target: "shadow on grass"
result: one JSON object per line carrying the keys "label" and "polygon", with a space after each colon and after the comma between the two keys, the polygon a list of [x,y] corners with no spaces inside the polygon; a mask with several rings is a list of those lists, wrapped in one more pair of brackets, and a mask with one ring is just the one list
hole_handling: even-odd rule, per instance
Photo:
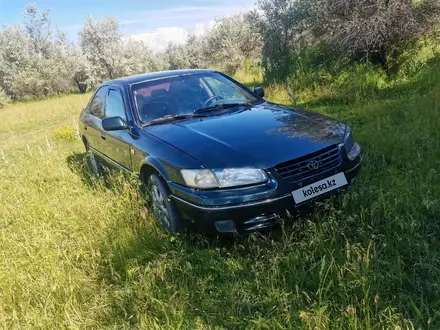
{"label": "shadow on grass", "polygon": [[[193,232],[171,236],[166,234],[158,227],[146,208],[141,207],[139,201],[131,200],[126,211],[120,213],[111,220],[104,239],[100,244],[100,273],[98,280],[109,293],[106,312],[100,318],[103,325],[118,328],[174,328],[178,327],[189,328],[206,327],[243,328],[248,326],[248,321],[276,310],[283,311],[283,293],[295,292],[297,283],[307,292],[315,292],[320,285],[319,272],[313,272],[321,260],[321,253],[312,253],[303,260],[300,251],[295,249],[302,246],[303,252],[310,239],[310,222],[294,220],[287,222],[284,227],[276,228],[246,237],[215,237]],[[70,155],[66,160],[71,170],[80,177],[87,187],[94,189],[103,184],[119,193],[118,187],[112,187],[107,178],[92,174],[84,153]],[[291,302],[292,312],[275,312],[276,319],[294,319],[299,322],[295,307],[300,305],[300,298],[296,298]],[[340,246],[342,252],[344,245],[343,240]]]}
{"label": "shadow on grass", "polygon": [[[438,296],[433,285],[438,277],[437,239],[432,233],[438,232],[438,224],[432,220],[434,216],[423,209],[413,213],[412,221],[405,221],[406,209],[399,210],[391,208],[395,200],[387,201],[377,197],[376,189],[365,181],[365,187],[347,201],[351,209],[340,205],[337,198],[325,204],[306,221],[287,222],[284,228],[245,237],[219,238],[193,233],[186,233],[175,236],[166,235],[155,223],[146,209],[138,208],[136,201],[127,201],[127,209],[112,218],[100,245],[99,256],[100,260],[98,280],[106,295],[106,307],[99,321],[103,327],[120,328],[188,328],[249,328],[250,324],[258,328],[289,328],[294,324],[300,328],[308,328],[300,317],[299,310],[314,314],[314,307],[318,312],[327,305],[329,317],[339,316],[348,306],[365,307],[365,314],[375,308],[386,311],[389,306],[396,306],[399,312],[424,324],[424,319],[438,311]],[[66,159],[72,171],[81,177],[85,185],[95,190],[98,177],[91,175],[83,154],[73,154]],[[423,316],[416,316],[406,298],[414,299],[418,305],[427,306]],[[412,270],[411,265],[418,265],[414,276],[406,276]],[[375,323],[380,324],[380,314],[374,312]],[[387,173],[382,177],[386,187],[395,187],[387,184]],[[412,227],[417,216],[420,222],[420,227]],[[379,303],[374,302],[375,294],[380,294]],[[342,323],[335,328],[350,328]],[[402,174],[402,181],[409,178]],[[396,192],[410,194],[406,190]],[[395,238],[396,234],[406,239]],[[343,316],[338,322],[345,322]],[[396,255],[401,263],[396,263]]]}
{"label": "shadow on grass", "polygon": [[82,181],[86,186],[90,187],[94,187],[97,177],[93,173],[90,166],[87,161],[86,153],[75,153],[67,157],[66,162],[70,170],[75,174],[80,177]]}
{"label": "shadow on grass", "polygon": [[[254,306],[237,297],[233,298],[237,293],[246,295],[246,290],[255,289],[252,282],[258,279],[259,275],[252,265],[270,258],[267,252],[273,250],[274,245],[281,245],[283,231],[279,229],[245,238],[241,237],[229,237],[223,238],[211,237],[196,233],[188,233],[171,236],[164,235],[160,230],[147,225],[139,227],[135,236],[130,241],[115,243],[122,230],[116,225],[108,235],[108,241],[103,244],[102,252],[103,258],[102,279],[114,292],[109,311],[103,318],[103,324],[113,327],[134,327],[153,328],[154,323],[159,328],[174,328],[180,325],[184,328],[193,329],[202,323],[206,328],[243,326],[246,319],[253,312],[264,313],[272,308],[267,302]],[[237,289],[244,284],[253,287]],[[259,295],[259,292],[248,292],[252,295]]]}
{"label": "shadow on grass", "polygon": [[[264,315],[276,305],[281,309],[281,302],[274,297],[256,303],[255,298],[272,295],[274,291],[293,292],[297,281],[294,274],[292,279],[282,259],[286,257],[286,252],[293,243],[301,245],[308,241],[310,222],[304,221],[306,217],[288,221],[282,226],[248,236],[220,237],[210,236],[192,231],[175,235],[166,235],[156,224],[146,209],[146,213],[133,218],[118,219],[108,231],[107,239],[103,241],[101,251],[102,258],[101,281],[111,288],[113,293],[108,312],[101,321],[106,325],[117,328],[128,327],[154,328],[154,324],[159,328],[181,328],[196,329],[201,323],[207,328],[223,327],[228,328],[241,328],[246,326],[247,320],[255,315]],[[319,284],[318,272],[307,277],[302,287],[314,291]],[[319,263],[321,255],[317,253],[308,263]],[[274,273],[273,279],[263,272]],[[288,279],[283,285],[281,278]],[[300,264],[295,265],[299,268],[304,267]],[[269,265],[273,263],[273,270]]]}
{"label": "shadow on grass", "polygon": [[112,178],[116,172],[104,166],[99,173],[95,173],[92,168],[88,161],[86,153],[83,153],[75,153],[71,155],[66,158],[66,162],[70,170],[79,177],[86,186],[91,189],[96,189],[101,185],[108,189],[112,189],[113,185]]}

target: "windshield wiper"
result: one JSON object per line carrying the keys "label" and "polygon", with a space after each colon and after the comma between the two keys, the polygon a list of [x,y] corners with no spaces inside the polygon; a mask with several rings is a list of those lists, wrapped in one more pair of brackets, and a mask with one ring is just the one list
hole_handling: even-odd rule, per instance
{"label": "windshield wiper", "polygon": [[193,114],[173,115],[167,115],[150,121],[142,125],[143,127],[167,122],[171,121],[189,119],[195,117],[203,117],[205,112],[208,112],[218,110],[226,109],[239,106],[252,106],[252,103],[247,103],[241,102],[243,103],[230,103],[220,104],[195,110]]}
{"label": "windshield wiper", "polygon": [[193,112],[195,115],[198,114],[219,110],[226,109],[239,106],[254,106],[250,103],[243,102],[239,103],[222,103],[207,107],[198,109]]}
{"label": "windshield wiper", "polygon": [[185,114],[187,115],[168,115],[152,120],[147,123],[146,123],[142,126],[147,126],[170,121],[188,119],[193,117],[194,116],[192,115]]}

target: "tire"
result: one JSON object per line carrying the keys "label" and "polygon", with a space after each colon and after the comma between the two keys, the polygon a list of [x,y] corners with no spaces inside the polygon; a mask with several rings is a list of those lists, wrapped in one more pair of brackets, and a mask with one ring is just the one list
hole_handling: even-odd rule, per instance
{"label": "tire", "polygon": [[88,142],[85,142],[86,152],[87,161],[92,173],[97,174],[99,174],[101,171],[101,167],[95,156],[91,150],[89,145]]}
{"label": "tire", "polygon": [[153,173],[148,179],[147,188],[148,200],[154,216],[156,220],[168,233],[173,234],[183,230],[184,228],[182,220],[173,201],[170,197],[170,192],[168,187],[162,178],[157,173]]}

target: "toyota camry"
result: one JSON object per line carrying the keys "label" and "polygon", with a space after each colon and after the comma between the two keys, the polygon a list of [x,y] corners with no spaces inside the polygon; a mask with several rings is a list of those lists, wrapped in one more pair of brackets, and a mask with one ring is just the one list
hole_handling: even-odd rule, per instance
{"label": "toyota camry", "polygon": [[97,171],[104,165],[118,168],[136,175],[145,184],[154,216],[168,232],[175,232],[191,227],[218,234],[249,233],[277,225],[317,199],[326,198],[350,186],[358,173],[362,161],[360,145],[355,142],[350,128],[338,121],[316,113],[267,102],[264,98],[264,89],[260,87],[253,91],[231,78],[219,72],[207,70],[184,70],[153,73],[123,78],[104,83],[96,91],[80,116],[80,131],[92,169]]}

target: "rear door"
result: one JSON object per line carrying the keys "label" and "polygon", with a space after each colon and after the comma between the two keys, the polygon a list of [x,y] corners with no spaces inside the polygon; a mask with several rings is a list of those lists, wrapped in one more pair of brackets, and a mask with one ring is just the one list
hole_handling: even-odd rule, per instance
{"label": "rear door", "polygon": [[103,86],[96,92],[84,116],[84,119],[82,125],[84,125],[84,133],[90,146],[99,153],[102,153],[102,140],[101,136],[102,126],[102,120],[105,115],[105,105],[107,100],[108,90],[108,86]]}
{"label": "rear door", "polygon": [[[132,168],[130,151],[130,147],[132,143],[132,137],[129,129],[125,130],[115,131],[110,132],[102,131],[101,136],[103,147],[103,153],[112,161],[124,169],[131,170]],[[120,117],[127,123],[126,105],[124,104],[122,92],[118,87],[109,87],[108,96],[105,111],[105,118]]]}

